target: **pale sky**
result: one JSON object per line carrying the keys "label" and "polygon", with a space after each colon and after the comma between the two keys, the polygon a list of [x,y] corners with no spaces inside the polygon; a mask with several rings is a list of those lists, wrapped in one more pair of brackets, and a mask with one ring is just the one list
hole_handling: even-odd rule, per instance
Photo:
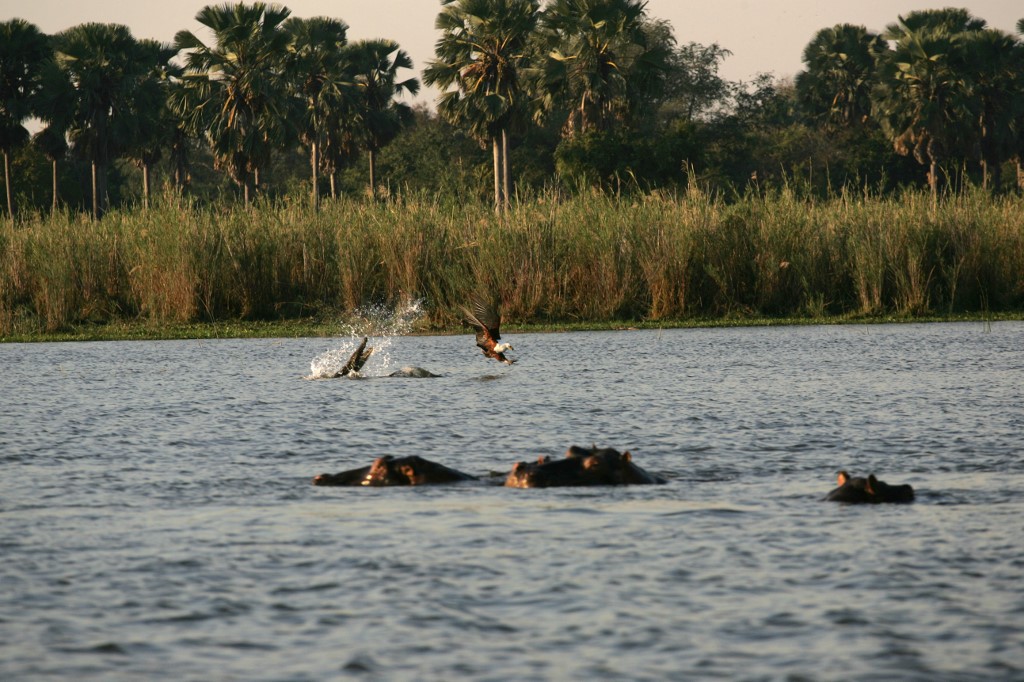
{"label": "pale sky", "polygon": [[[771,73],[780,78],[790,78],[802,69],[801,52],[818,30],[841,23],[852,23],[879,32],[902,15],[914,10],[951,6],[967,8],[975,17],[985,19],[991,27],[1014,33],[1018,19],[1024,18],[1024,4],[1019,0],[919,1],[907,0],[862,0],[840,4],[819,0],[647,0],[648,15],[672,22],[678,42],[716,43],[734,53],[721,64],[720,75],[729,80],[751,81],[758,73]],[[137,38],[152,38],[170,43],[178,30],[189,29],[203,37],[194,16],[204,5],[222,3],[197,0],[163,0],[159,2],[126,2],[122,0],[0,0],[0,21],[18,17],[34,23],[45,33],[55,33],[82,22],[125,23]],[[328,16],[342,19],[350,26],[348,39],[389,38],[398,42],[412,57],[417,75],[432,57],[438,35],[433,24],[441,7],[440,0],[293,0],[280,3],[291,9],[294,17]],[[432,104],[438,92],[424,89],[417,99]]]}

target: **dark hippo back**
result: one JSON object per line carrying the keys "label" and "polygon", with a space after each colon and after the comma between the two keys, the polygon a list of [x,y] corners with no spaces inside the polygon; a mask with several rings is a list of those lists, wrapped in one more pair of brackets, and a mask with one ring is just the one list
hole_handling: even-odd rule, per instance
{"label": "dark hippo back", "polygon": [[533,488],[564,486],[624,485],[665,483],[664,479],[647,472],[633,463],[630,452],[621,453],[613,448],[586,448],[571,446],[567,451],[564,459],[554,461],[547,457],[543,457],[532,463],[518,462],[508,476],[505,483],[506,487]]}
{"label": "dark hippo back", "polygon": [[874,504],[881,503],[905,503],[914,501],[914,490],[909,484],[895,485],[890,485],[878,479],[872,473],[868,478],[852,477],[845,471],[840,471],[837,478],[839,485],[825,496],[822,500],[857,504],[864,503]]}
{"label": "dark hippo back", "polygon": [[385,456],[377,459],[372,466],[363,485],[376,486],[441,484],[474,479],[475,477],[418,456],[414,455],[400,458]]}
{"label": "dark hippo back", "polygon": [[370,470],[371,466],[365,466],[356,469],[348,470],[333,474],[320,474],[313,479],[312,484],[316,486],[358,486],[362,484]]}
{"label": "dark hippo back", "polygon": [[321,474],[313,479],[313,485],[322,486],[371,486],[375,487],[394,486],[408,486],[449,483],[467,480],[475,480],[475,477],[415,455],[397,458],[388,455],[375,459],[372,465],[345,471],[335,474]]}

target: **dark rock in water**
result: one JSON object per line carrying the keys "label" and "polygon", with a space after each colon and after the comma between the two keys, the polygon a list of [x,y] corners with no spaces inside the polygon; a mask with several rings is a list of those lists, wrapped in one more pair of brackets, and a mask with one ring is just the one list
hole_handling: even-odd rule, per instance
{"label": "dark rock in water", "polygon": [[420,367],[404,367],[395,371],[388,375],[390,377],[423,378],[439,377],[441,375],[435,374],[424,368]]}
{"label": "dark rock in water", "polygon": [[372,465],[333,474],[322,474],[315,477],[311,483],[318,486],[408,486],[450,483],[467,480],[475,480],[475,477],[418,456],[395,457],[388,455],[376,459]]}
{"label": "dark rock in water", "polygon": [[505,487],[534,488],[568,486],[623,485],[640,484],[661,484],[667,482],[663,478],[649,473],[633,463],[630,452],[621,453],[613,448],[586,448],[572,446],[567,450],[565,459],[552,460],[548,457],[541,457],[535,462],[517,462],[506,478]]}
{"label": "dark rock in water", "polygon": [[837,475],[837,482],[838,486],[825,496],[824,500],[858,504],[867,503],[871,504],[884,503],[907,503],[914,501],[914,490],[909,484],[895,485],[890,485],[878,479],[872,474],[866,478],[858,477],[851,477],[847,471],[839,471]]}

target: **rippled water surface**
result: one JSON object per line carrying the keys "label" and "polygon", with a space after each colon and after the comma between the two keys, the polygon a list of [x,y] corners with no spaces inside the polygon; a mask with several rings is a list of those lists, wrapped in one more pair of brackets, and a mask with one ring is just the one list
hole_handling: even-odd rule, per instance
{"label": "rippled water surface", "polygon": [[[313,360],[333,351],[351,352],[355,338],[0,345],[0,679],[217,680],[803,679],[1024,680],[1024,323],[982,323],[508,335],[520,362],[510,368],[482,358],[469,336],[370,339],[389,350],[371,358],[362,379],[307,380]],[[418,454],[473,474],[508,471],[516,461],[592,443],[632,450],[636,463],[671,480],[661,487],[519,490],[473,482],[442,487],[369,489],[312,487],[312,476],[364,465],[380,454]],[[839,468],[914,486],[919,496],[913,505],[863,507],[821,502]],[[443,376],[429,380],[386,377],[402,365],[419,365]]]}

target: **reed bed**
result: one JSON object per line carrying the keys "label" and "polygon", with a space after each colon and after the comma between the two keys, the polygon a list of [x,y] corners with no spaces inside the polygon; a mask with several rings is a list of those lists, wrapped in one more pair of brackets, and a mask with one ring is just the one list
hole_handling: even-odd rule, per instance
{"label": "reed bed", "polygon": [[348,200],[326,203],[317,213],[298,201],[243,207],[201,207],[173,201],[146,211],[111,212],[98,223],[74,214],[35,217],[0,226],[0,335],[57,331],[80,323],[143,320],[157,325],[209,321],[343,317],[357,307],[423,298],[432,328],[448,327],[459,319],[459,307],[476,292],[498,291],[507,320],[521,323],[671,321],[705,318],[925,315],[1024,310],[1024,201],[1017,197],[993,198],[977,191],[945,198],[936,207],[927,194],[910,193],[897,197],[841,197],[813,201],[785,191],[728,202],[695,190],[683,195],[623,199],[599,194],[567,198],[551,195],[525,202],[499,218],[486,207],[423,199],[382,203]]}

